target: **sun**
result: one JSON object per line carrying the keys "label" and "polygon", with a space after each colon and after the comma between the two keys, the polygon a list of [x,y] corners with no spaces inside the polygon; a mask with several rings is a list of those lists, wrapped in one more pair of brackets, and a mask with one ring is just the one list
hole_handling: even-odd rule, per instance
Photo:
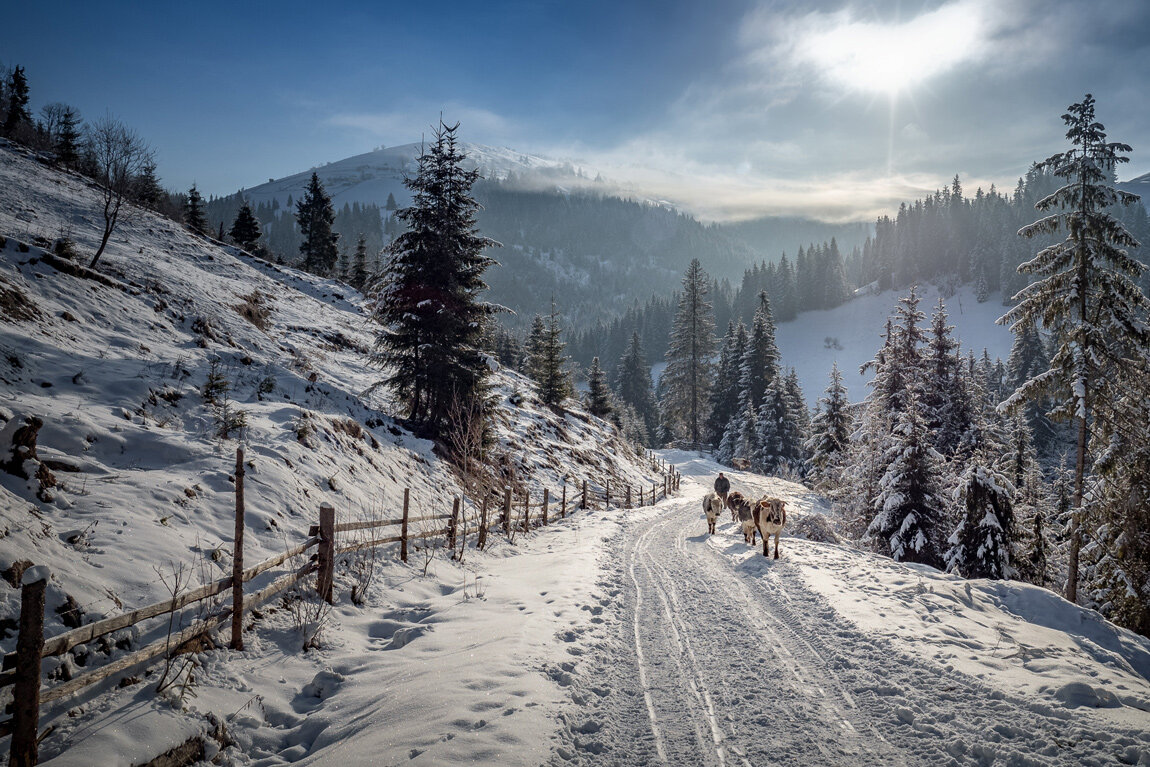
{"label": "sun", "polygon": [[831,26],[811,30],[798,48],[802,56],[831,80],[853,91],[883,93],[893,97],[936,75],[951,69],[977,53],[981,24],[977,7],[971,3],[957,2],[918,16],[908,21],[890,24],[852,20],[839,16]]}

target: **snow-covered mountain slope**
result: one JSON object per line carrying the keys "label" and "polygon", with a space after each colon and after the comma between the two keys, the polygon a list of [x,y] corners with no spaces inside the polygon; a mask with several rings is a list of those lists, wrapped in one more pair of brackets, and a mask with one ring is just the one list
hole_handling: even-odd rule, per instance
{"label": "snow-covered mountain slope", "polygon": [[[405,176],[414,177],[417,171],[416,162],[422,151],[421,143],[410,143],[376,150],[329,163],[246,189],[242,194],[255,205],[278,200],[281,206],[286,205],[289,196],[298,201],[313,172],[317,175],[337,209],[346,203],[376,204],[383,209],[390,193],[401,207],[410,203],[410,193],[403,184]],[[545,178],[553,189],[585,182],[596,175],[595,171],[563,161],[517,151],[504,147],[494,147],[461,141],[458,148],[467,156],[463,167],[479,170],[483,179],[504,180],[513,175],[528,184],[542,182]]]}
{"label": "snow-covered mountain slope", "polygon": [[[176,577],[194,583],[229,575],[233,521],[235,448],[242,443],[246,451],[247,561],[256,562],[305,539],[321,502],[331,502],[342,521],[395,516],[407,487],[415,500],[414,513],[447,513],[460,484],[429,442],[413,437],[391,419],[394,405],[376,384],[381,374],[367,359],[372,340],[358,294],[340,283],[273,266],[194,236],[170,221],[144,211],[120,225],[101,260],[102,281],[77,276],[50,264],[43,251],[66,236],[85,264],[98,243],[100,215],[94,189],[83,179],[46,168],[20,149],[0,147],[0,422],[34,415],[44,420],[38,436],[38,457],[53,462],[56,485],[48,487],[0,471],[0,572],[22,559],[51,567],[45,633],[61,633],[69,622],[88,621],[165,598]],[[576,408],[561,416],[541,407],[520,375],[498,370],[497,450],[519,480],[539,493],[545,485],[557,499],[564,480],[650,486],[658,477],[606,424]],[[14,648],[13,619],[19,610],[19,589],[0,583],[0,651]],[[75,728],[58,728],[58,736],[45,742],[47,753],[72,747]],[[213,405],[202,395],[213,371],[228,385]],[[222,439],[220,423],[242,411],[247,425]],[[413,577],[410,566],[397,566],[397,581]],[[84,695],[81,710],[103,709]],[[444,564],[449,579],[462,577],[456,566]],[[64,659],[64,675],[82,659]],[[51,658],[44,668],[53,673],[61,662]]]}
{"label": "snow-covered mountain slope", "polygon": [[[804,312],[794,320],[779,324],[776,333],[782,365],[795,368],[808,404],[813,406],[828,384],[832,364],[837,362],[852,401],[860,401],[869,391],[866,384],[870,377],[859,372],[860,366],[874,357],[882,345],[885,322],[895,311],[902,297],[909,294],[908,290],[860,295],[834,309]],[[954,326],[953,334],[965,352],[972,349],[978,358],[986,348],[992,360],[997,357],[1006,362],[1014,338],[1008,327],[994,324],[1005,311],[999,293],[991,294],[986,302],[978,303],[972,286],[962,286],[951,296],[944,299],[949,324]],[[930,318],[937,306],[939,291],[935,285],[918,286],[919,308],[927,315],[923,325],[929,330]]]}

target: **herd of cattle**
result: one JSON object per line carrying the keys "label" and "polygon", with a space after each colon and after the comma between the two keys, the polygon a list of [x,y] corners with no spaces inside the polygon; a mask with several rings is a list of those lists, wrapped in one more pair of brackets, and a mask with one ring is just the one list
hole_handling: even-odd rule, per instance
{"label": "herd of cattle", "polygon": [[785,502],[777,498],[765,496],[757,500],[749,499],[737,490],[725,495],[712,490],[703,499],[703,507],[707,520],[709,534],[714,534],[717,521],[724,507],[730,510],[733,522],[741,524],[745,542],[755,546],[756,534],[761,535],[763,543],[763,555],[768,557],[768,545],[771,534],[775,536],[774,559],[778,558],[779,537],[786,520]]}

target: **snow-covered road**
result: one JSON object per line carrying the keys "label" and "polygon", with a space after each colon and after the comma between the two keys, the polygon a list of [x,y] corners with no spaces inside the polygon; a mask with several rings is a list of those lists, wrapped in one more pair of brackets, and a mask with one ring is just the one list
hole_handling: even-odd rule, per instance
{"label": "snow-covered road", "polygon": [[[572,705],[564,715],[565,731],[551,764],[784,765],[837,764],[1083,764],[1150,763],[1149,713],[1135,708],[1130,729],[1045,700],[1013,694],[922,653],[916,653],[845,618],[826,596],[808,584],[812,570],[835,566],[841,547],[784,537],[779,561],[766,559],[746,546],[727,517],[714,537],[707,536],[699,501],[714,467],[700,461],[683,469],[698,472],[698,482],[685,476],[682,496],[655,512],[633,515],[607,546],[600,586],[618,608],[616,620],[604,622],[592,650],[571,665]],[[735,487],[787,497],[797,519],[818,502],[797,485],[744,475]]]}

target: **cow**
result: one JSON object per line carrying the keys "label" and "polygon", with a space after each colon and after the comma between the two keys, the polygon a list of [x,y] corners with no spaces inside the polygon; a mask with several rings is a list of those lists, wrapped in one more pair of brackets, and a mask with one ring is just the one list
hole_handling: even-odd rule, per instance
{"label": "cow", "polygon": [[736,523],[738,521],[737,516],[737,508],[738,504],[746,500],[742,493],[737,491],[735,491],[728,494],[724,502],[727,507],[731,512],[732,518],[732,523]]}
{"label": "cow", "polygon": [[[775,538],[774,558],[779,559],[779,539],[786,520],[785,502],[780,499],[771,497],[763,497],[754,505],[753,514],[754,525],[763,538],[763,557],[768,556],[769,537],[773,534]],[[752,534],[752,546],[754,542]]]}
{"label": "cow", "polygon": [[709,492],[703,499],[703,509],[705,513],[708,525],[708,534],[714,534],[718,517],[721,513],[723,508],[723,503],[718,493],[714,492]]}

